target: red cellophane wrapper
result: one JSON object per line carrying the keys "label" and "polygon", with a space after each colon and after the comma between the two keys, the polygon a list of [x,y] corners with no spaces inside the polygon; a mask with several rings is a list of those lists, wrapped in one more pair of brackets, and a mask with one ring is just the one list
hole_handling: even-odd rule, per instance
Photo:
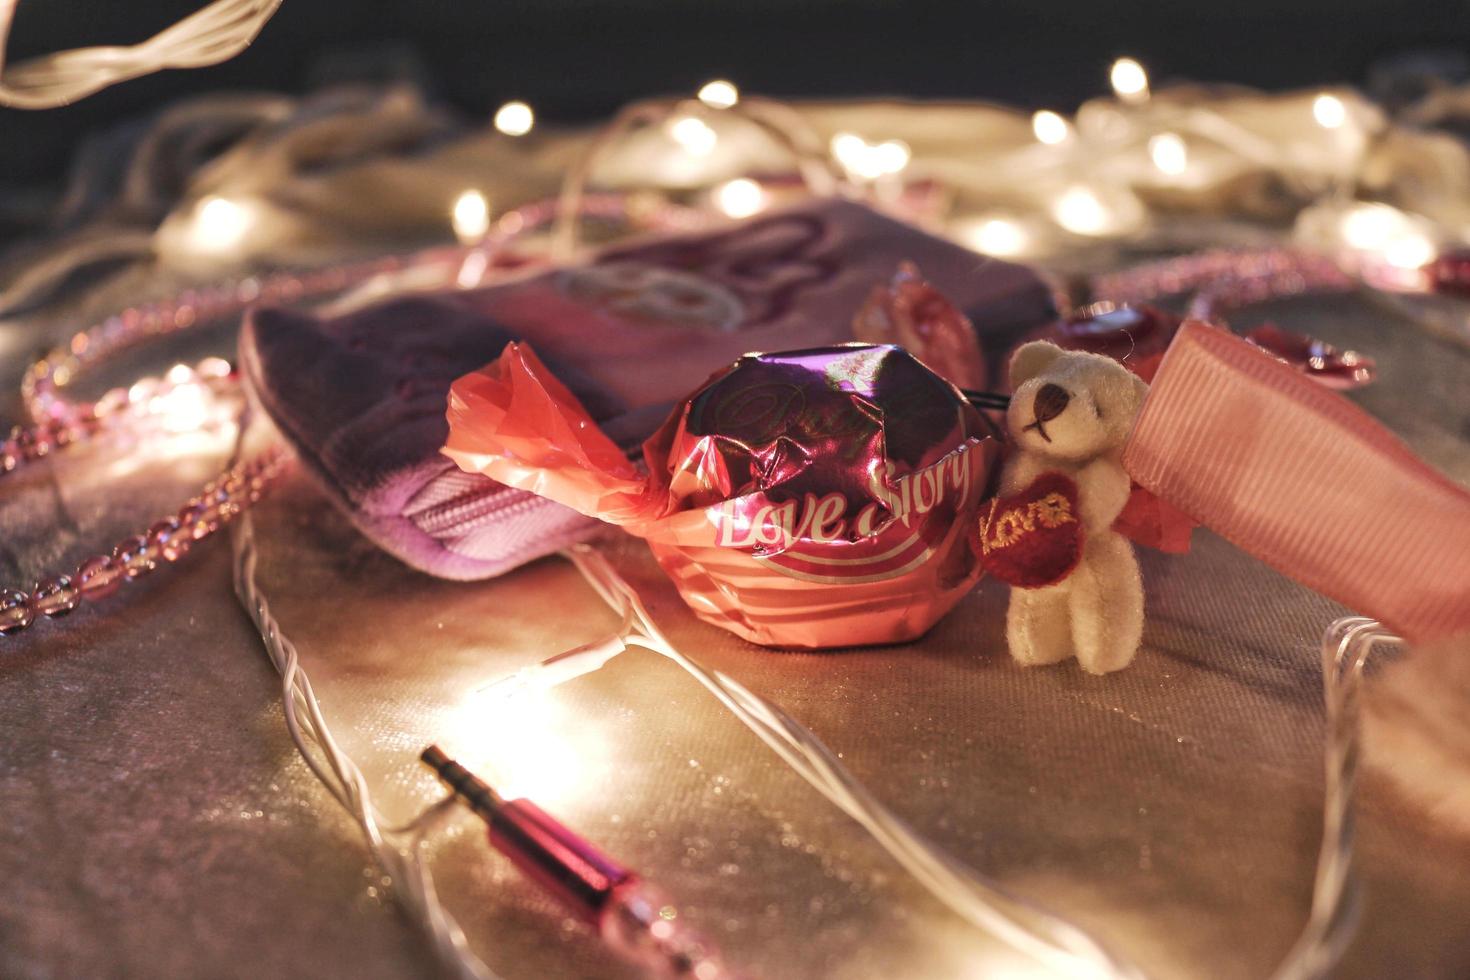
{"label": "red cellophane wrapper", "polygon": [[815,648],[902,642],[922,635],[973,587],[981,572],[968,532],[991,485],[1001,447],[993,428],[951,385],[897,346],[853,344],[777,354],[747,355],[714,376],[679,406],[643,447],[643,469],[603,432],[525,344],[510,344],[496,362],[453,383],[446,453],[462,467],[552,499],[641,536],[699,617],[762,645]]}

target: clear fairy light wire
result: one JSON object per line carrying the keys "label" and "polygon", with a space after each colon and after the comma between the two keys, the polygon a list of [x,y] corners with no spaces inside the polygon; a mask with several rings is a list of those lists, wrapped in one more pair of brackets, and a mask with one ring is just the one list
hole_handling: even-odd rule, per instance
{"label": "clear fairy light wire", "polygon": [[283,0],[217,0],[138,44],[127,46],[100,46],[68,50],[40,56],[16,65],[5,65],[5,54],[18,0],[0,0],[0,105],[22,109],[44,109],[66,105],[120,82],[170,68],[195,68],[224,62],[246,49],[277,10]]}
{"label": "clear fairy light wire", "polygon": [[[690,674],[815,789],[863,826],[886,851],[930,892],[971,923],[1068,977],[1142,977],[1135,968],[1111,956],[1091,936],[1067,921],[1009,893],[924,839],[876,799],[814,734],[773,703],[757,695],[726,674],[703,667],[672,644],[650,617],[634,589],[592,547],[578,546],[564,553],[599,595],[621,618],[620,630],[606,639],[577,649],[601,666],[606,648],[642,647],[667,657]],[[385,828],[361,770],[338,745],[324,718],[294,643],[284,634],[256,577],[258,554],[253,518],[247,511],[232,527],[235,593],[261,636],[267,654],[281,676],[283,706],[289,735],[312,772],[360,825],[370,852],[391,878],[405,910],[428,935],[439,958],[462,977],[494,977],[468,946],[462,931],[439,901],[419,845],[444,804],[436,804],[402,828]]]}
{"label": "clear fairy light wire", "polygon": [[337,743],[322,714],[310,680],[301,666],[297,646],[284,634],[256,580],[258,553],[252,515],[246,510],[231,527],[235,594],[258,630],[266,652],[281,678],[282,704],[288,732],[307,766],[361,828],[368,848],[380,868],[390,877],[397,900],[428,937],[437,957],[454,975],[470,980],[496,980],[496,976],[471,950],[462,930],[440,902],[422,850],[425,838],[454,802],[451,796],[433,805],[399,828],[385,825],[360,768]]}
{"label": "clear fairy light wire", "polygon": [[[623,617],[622,629],[603,641],[553,660],[594,660],[591,670],[630,645],[649,649],[679,664],[817,790],[855,820],[930,892],[971,923],[1066,976],[1140,977],[1140,973],[1072,924],[1011,894],[927,841],[874,798],[807,728],[721,671],[709,671],[676,648],[649,617],[636,593],[598,552],[581,547],[567,554],[602,599]],[[385,826],[360,769],[338,745],[326,723],[294,644],[284,635],[256,578],[257,554],[253,521],[247,511],[232,527],[235,589],[280,676],[287,729],[310,769],[359,824],[375,860],[392,879],[397,898],[430,939],[437,955],[458,976],[493,979],[437,896],[421,849],[427,835],[443,819],[450,801],[434,804],[404,827]],[[1401,642],[1370,619],[1339,620],[1324,637],[1324,691],[1327,715],[1323,833],[1310,916],[1299,939],[1273,976],[1283,980],[1324,977],[1346,948],[1361,909],[1354,875],[1352,802],[1358,762],[1358,694],[1363,664],[1375,646]],[[0,105],[35,109],[66,104],[117,82],[162,69],[195,67],[224,61],[246,48],[279,6],[281,0],[218,0],[136,46],[68,50],[7,67],[3,56],[18,0],[0,0]],[[583,207],[587,179],[606,146],[627,129],[657,122],[686,102],[635,105],[600,135],[569,175],[556,209],[556,238],[563,247],[576,240],[572,219]],[[813,192],[831,193],[832,176],[795,113],[776,103],[742,99],[733,111],[781,138]],[[1212,132],[1245,153],[1243,140],[1197,110],[1181,128]],[[123,250],[141,250],[144,236]]]}
{"label": "clear fairy light wire", "polygon": [[1328,976],[1355,932],[1362,908],[1362,891],[1353,873],[1355,828],[1353,802],[1361,747],[1360,694],[1362,675],[1367,659],[1380,646],[1398,649],[1404,641],[1368,617],[1346,617],[1330,625],[1322,640],[1324,698],[1327,728],[1324,752],[1325,785],[1322,835],[1309,918],[1295,945],[1274,974],[1274,980],[1315,980]]}
{"label": "clear fairy light wire", "polygon": [[[867,830],[924,887],[968,921],[1067,976],[1135,977],[1139,970],[1115,958],[1073,924],[1013,896],[924,839],[876,800],[813,734],[772,703],[758,697],[724,673],[707,670],[672,645],[648,615],[637,595],[600,555],[584,547],[568,554],[604,601],[622,616],[623,626],[607,639],[553,658],[557,669],[541,673],[569,677],[594,669],[629,646],[644,647],[669,658],[691,674],[803,778]],[[233,526],[236,593],[260,633],[268,655],[281,675],[283,706],[289,733],[312,771],[360,825],[370,852],[393,881],[404,908],[430,938],[437,955],[460,977],[493,977],[470,949],[461,930],[440,903],[421,852],[423,840],[445,810],[437,805],[404,827],[385,827],[361,771],[337,744],[323,718],[294,644],[284,635],[256,578],[255,525],[247,511]],[[1357,691],[1363,660],[1374,643],[1394,640],[1372,621],[1357,619],[1337,623],[1324,642],[1327,659],[1324,682],[1328,719],[1324,829],[1311,915],[1302,936],[1275,975],[1286,980],[1321,977],[1341,955],[1357,921],[1358,895],[1352,876],[1352,800],[1358,753]],[[1204,285],[1222,275],[1212,256],[1197,269],[1172,270],[1182,281],[1159,282],[1154,270],[1145,268],[1135,290],[1144,295]],[[547,205],[526,222],[548,224],[556,208]],[[437,253],[428,265],[453,266],[456,253]],[[350,287],[356,277],[338,272],[323,281]],[[1245,289],[1235,300],[1259,299],[1253,289]]]}
{"label": "clear fairy light wire", "polygon": [[[1013,894],[929,842],[874,797],[808,728],[722,671],[707,669],[677,648],[657,626],[633,588],[593,547],[578,545],[563,553],[622,622],[614,635],[553,657],[562,680],[578,656],[587,659],[584,671],[597,669],[619,651],[636,646],[663,655],[685,670],[809,784],[860,825],[929,892],[971,924],[1065,977],[1143,978],[1141,969],[1111,953],[1075,924]],[[450,803],[442,800],[402,827],[385,827],[361,771],[331,735],[293,642],[283,632],[256,577],[257,552],[254,523],[248,511],[232,527],[236,595],[259,631],[268,656],[281,675],[283,706],[289,734],[314,774],[359,824],[371,853],[392,880],[400,902],[430,940],[437,956],[456,976],[485,979],[495,977],[469,947],[462,930],[439,901],[421,846]],[[1310,915],[1300,937],[1273,975],[1274,980],[1316,980],[1326,975],[1340,957],[1355,929],[1360,909],[1360,892],[1353,874],[1353,801],[1359,750],[1358,690],[1365,661],[1376,645],[1401,643],[1372,619],[1355,617],[1335,622],[1324,635],[1324,694],[1327,716],[1323,831]]]}
{"label": "clear fairy light wire", "polygon": [[1098,942],[1072,923],[1016,896],[927,841],[879,801],[846,768],[818,737],[777,705],[757,695],[722,671],[711,671],[678,649],[656,625],[636,592],[599,552],[582,544],[565,553],[613,611],[631,618],[633,628],[623,637],[627,645],[641,647],[667,657],[691,675],[810,785],[861,825],[900,864],[940,901],[971,923],[1067,977],[1141,977],[1137,969],[1109,954]]}
{"label": "clear fairy light wire", "polygon": [[[652,650],[681,666],[815,789],[857,822],[922,885],[967,921],[1066,976],[1138,977],[1138,969],[1116,958],[1075,925],[1015,896],[935,846],[876,800],[815,735],[782,710],[722,672],[707,669],[675,647],[654,623],[636,593],[601,554],[585,546],[566,553],[599,595],[623,620],[617,634],[557,658],[562,668],[581,658],[594,669],[628,646]],[[289,734],[312,772],[356,821],[375,860],[391,878],[398,901],[428,936],[437,956],[456,976],[492,980],[494,975],[469,947],[463,932],[439,900],[423,851],[425,839],[445,818],[453,801],[436,802],[404,826],[386,826],[361,770],[334,740],[293,642],[283,632],[258,581],[255,527],[248,509],[232,526],[235,593],[260,633],[265,650],[280,675],[283,709]],[[1359,760],[1359,695],[1364,664],[1375,648],[1402,643],[1373,620],[1355,616],[1335,622],[1322,639],[1326,720],[1323,828],[1310,914],[1300,937],[1273,975],[1278,980],[1315,980],[1326,975],[1343,953],[1361,913],[1361,892],[1353,873],[1353,799]],[[31,110],[67,105],[116,83],[165,69],[199,67],[225,61],[246,49],[279,7],[282,0],[217,0],[136,45],[91,47],[52,53],[11,66],[5,56],[18,0],[0,0],[0,105]],[[831,174],[801,118],[781,104],[757,99],[713,107],[743,117],[775,135],[797,161],[797,169],[816,193],[832,193]],[[629,128],[658,122],[688,103],[672,102],[635,105],[603,132],[568,176],[559,204],[558,241],[564,249],[576,239],[571,217],[578,213],[588,178],[607,146]],[[1276,160],[1274,149],[1219,113],[1196,107],[1172,121],[1182,131],[1212,138],[1243,156],[1269,165]],[[99,255],[144,253],[152,236],[140,231],[125,239],[87,242],[57,260],[58,268]],[[1313,105],[1320,125],[1341,125],[1342,104]],[[26,292],[31,281],[54,278],[57,270],[41,267],[6,292]],[[1139,89],[1147,99],[1146,75]]]}

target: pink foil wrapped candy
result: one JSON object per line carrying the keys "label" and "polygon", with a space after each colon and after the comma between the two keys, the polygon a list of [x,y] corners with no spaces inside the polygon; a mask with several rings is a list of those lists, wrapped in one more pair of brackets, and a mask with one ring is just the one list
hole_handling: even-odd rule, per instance
{"label": "pink foil wrapped candy", "polygon": [[990,489],[1001,445],[992,427],[951,384],[897,346],[853,344],[741,357],[683,401],[642,449],[646,472],[634,465],[524,344],[511,344],[496,362],[455,382],[450,392],[448,454],[463,468],[536,493],[643,536],[687,603],[703,619],[765,646],[817,648],[900,642],[921,636],[973,587],[981,572],[970,534],[979,503]]}

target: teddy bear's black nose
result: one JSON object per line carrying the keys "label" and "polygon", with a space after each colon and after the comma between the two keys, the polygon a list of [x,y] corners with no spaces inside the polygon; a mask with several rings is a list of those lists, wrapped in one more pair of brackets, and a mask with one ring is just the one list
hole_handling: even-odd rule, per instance
{"label": "teddy bear's black nose", "polygon": [[1068,404],[1070,397],[1068,391],[1055,384],[1048,383],[1042,386],[1036,393],[1033,405],[1035,421],[1044,422],[1054,419],[1064,411]]}

